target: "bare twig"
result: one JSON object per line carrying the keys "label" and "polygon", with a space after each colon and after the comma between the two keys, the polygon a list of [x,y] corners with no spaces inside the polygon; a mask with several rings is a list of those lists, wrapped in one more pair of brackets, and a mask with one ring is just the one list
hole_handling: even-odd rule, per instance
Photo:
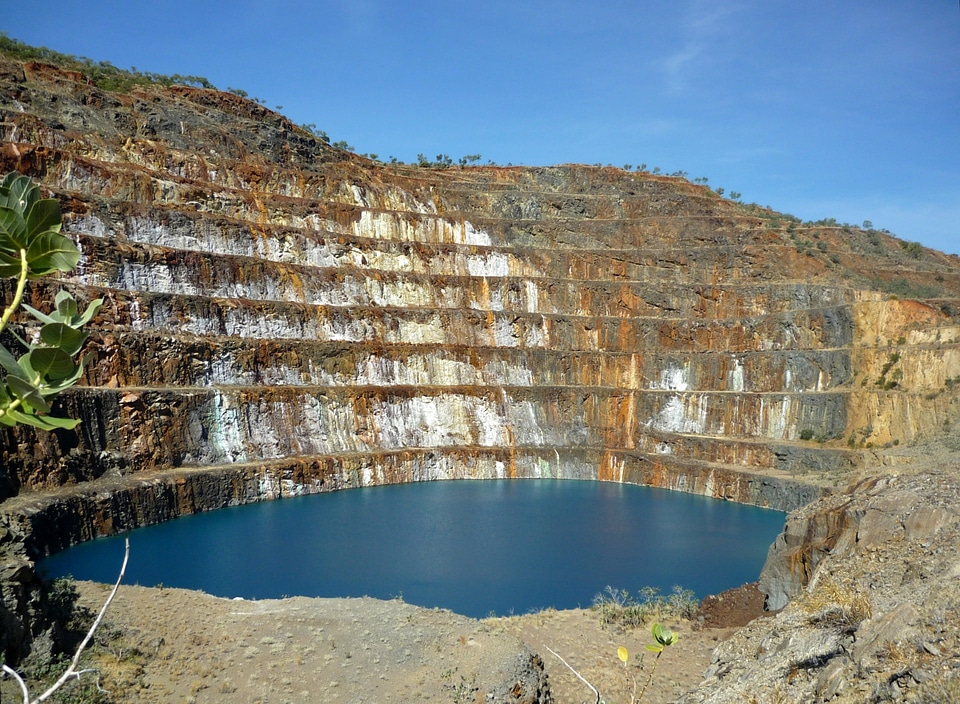
{"label": "bare twig", "polygon": [[15,679],[18,683],[23,694],[23,700],[24,704],[29,704],[30,701],[29,696],[29,692],[24,681],[20,675],[6,664],[2,666],[3,671]]}
{"label": "bare twig", "polygon": [[91,670],[77,670],[81,654],[93,637],[102,620],[107,609],[116,595],[125,573],[129,558],[130,549],[129,538],[125,542],[125,554],[118,578],[111,592],[85,637],[78,647],[70,665],[57,681],[47,690],[31,702],[28,689],[21,676],[7,665],[3,665],[3,671],[12,676],[18,682],[23,693],[24,704],[39,704],[47,699],[72,677],[79,679],[82,674]]}
{"label": "bare twig", "polygon": [[587,680],[569,664],[557,653],[547,646],[543,646],[556,657],[584,683],[593,691],[596,696],[596,704],[601,704],[602,698],[600,692]]}
{"label": "bare twig", "polygon": [[642,700],[645,693],[653,678],[658,663],[661,655],[662,655],[662,651],[658,652],[648,676],[648,677],[640,693],[638,701]]}

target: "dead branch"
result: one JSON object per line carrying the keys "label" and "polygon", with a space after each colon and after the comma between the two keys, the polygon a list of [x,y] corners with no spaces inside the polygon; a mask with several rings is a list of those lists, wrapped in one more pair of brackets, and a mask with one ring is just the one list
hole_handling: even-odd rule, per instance
{"label": "dead branch", "polygon": [[10,667],[4,664],[2,670],[17,681],[23,694],[23,704],[39,704],[47,699],[68,681],[72,677],[79,679],[81,674],[90,670],[77,670],[81,654],[93,637],[102,620],[107,609],[116,595],[124,575],[128,562],[130,550],[129,537],[125,542],[125,554],[118,578],[111,592],[85,637],[78,647],[70,665],[57,681],[47,690],[35,699],[31,701],[28,689],[22,677]]}

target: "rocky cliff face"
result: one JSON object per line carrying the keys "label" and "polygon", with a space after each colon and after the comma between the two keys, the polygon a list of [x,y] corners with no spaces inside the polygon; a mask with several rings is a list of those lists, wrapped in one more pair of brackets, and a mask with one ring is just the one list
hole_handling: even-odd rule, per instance
{"label": "rocky cliff face", "polygon": [[[960,419],[956,380],[960,378],[960,258],[903,248],[890,235],[848,228],[804,226],[772,211],[724,200],[708,188],[673,178],[590,167],[429,169],[379,164],[333,149],[266,108],[228,93],[185,87],[136,89],[126,95],[101,91],[76,72],[0,58],[1,165],[35,177],[63,206],[66,228],[85,254],[73,276],[32,284],[29,302],[39,308],[63,285],[81,299],[104,296],[106,304],[92,327],[92,357],[83,385],[62,397],[63,410],[84,419],[77,431],[43,435],[24,429],[0,431],[0,496],[11,541],[31,558],[81,539],[224,504],[353,486],[447,478],[562,477],[638,482],[790,510],[813,499],[819,486],[842,483],[864,450],[939,435]],[[893,289],[939,296],[915,301],[889,294]]]}
{"label": "rocky cliff face", "polygon": [[787,607],[773,618],[758,619],[716,649],[713,662],[700,689],[682,699],[685,704],[760,701],[791,703],[822,702],[956,702],[960,696],[960,631],[957,627],[960,601],[960,456],[925,447],[913,464],[887,470],[884,476],[873,476],[791,514],[785,532],[772,547],[761,581],[770,591],[775,607]]}

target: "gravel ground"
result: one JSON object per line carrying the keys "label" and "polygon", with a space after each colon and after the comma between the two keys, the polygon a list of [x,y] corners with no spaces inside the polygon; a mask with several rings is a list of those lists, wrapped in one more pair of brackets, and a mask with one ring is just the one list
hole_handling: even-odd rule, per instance
{"label": "gravel ground", "polygon": [[[589,610],[545,611],[529,615],[475,620],[437,609],[423,609],[396,600],[296,598],[256,601],[222,599],[195,591],[124,586],[111,606],[88,665],[98,670],[101,684],[116,702],[261,702],[443,702],[534,701],[547,680],[554,702],[565,704],[596,701],[593,693],[546,648],[554,650],[600,690],[607,701],[627,702],[642,689],[654,659],[648,652],[641,663],[637,657],[651,637],[646,629],[623,631],[601,625],[597,614]],[[736,630],[730,626],[760,614],[760,595],[750,586],[705,601],[701,620],[668,622],[681,635],[678,644],[664,652],[643,701],[652,704],[668,702],[700,682],[713,648]],[[79,581],[82,604],[95,611],[107,596],[109,586]],[[631,662],[625,668],[616,657],[619,645],[628,648]],[[9,682],[4,684],[2,701],[14,701]]]}

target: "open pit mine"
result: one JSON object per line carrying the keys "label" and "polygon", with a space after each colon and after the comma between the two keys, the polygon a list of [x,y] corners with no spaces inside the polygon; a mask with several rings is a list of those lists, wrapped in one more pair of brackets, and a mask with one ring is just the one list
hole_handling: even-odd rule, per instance
{"label": "open pit mine", "polygon": [[[276,112],[230,93],[187,86],[144,86],[121,93],[100,89],[82,73],[0,55],[1,169],[31,175],[62,206],[64,229],[83,251],[79,267],[70,274],[31,282],[25,301],[42,310],[62,287],[82,302],[103,297],[104,305],[90,326],[89,360],[81,384],[60,396],[57,413],[83,419],[77,430],[46,433],[23,427],[0,429],[0,536],[2,593],[0,649],[21,655],[44,628],[34,561],[74,543],[191,513],[254,501],[387,483],[476,478],[572,478],[637,483],[800,512],[774,547],[762,584],[778,609],[805,592],[820,560],[856,548],[858,525],[871,509],[845,510],[863,490],[876,494],[888,479],[863,487],[864,474],[899,475],[898,453],[956,436],[960,411],[960,258],[910,245],[883,231],[804,222],[764,207],[735,202],[681,178],[589,166],[430,168],[377,162],[332,147]],[[957,526],[956,506],[946,505],[919,527],[899,519],[900,540],[930,541]],[[790,686],[823,687],[815,659],[794,668]],[[820,520],[805,505],[831,500]],[[723,668],[717,666],[711,692],[722,691]],[[1,294],[10,301],[16,282],[5,280]],[[937,494],[914,491],[919,507]]]}

